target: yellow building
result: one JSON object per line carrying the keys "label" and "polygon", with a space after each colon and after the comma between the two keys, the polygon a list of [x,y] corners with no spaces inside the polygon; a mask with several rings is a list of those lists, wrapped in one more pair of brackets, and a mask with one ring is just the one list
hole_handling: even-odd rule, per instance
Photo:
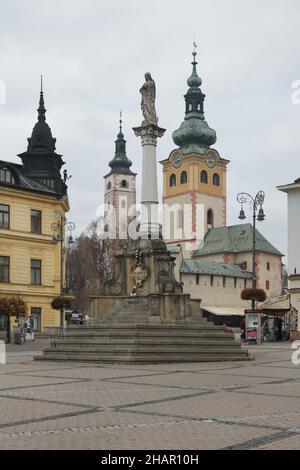
{"label": "yellow building", "polygon": [[192,252],[203,238],[209,228],[226,227],[226,196],[227,192],[226,183],[228,160],[221,157],[217,151],[210,146],[215,144],[217,139],[215,130],[209,127],[204,117],[204,105],[205,97],[200,88],[202,81],[197,72],[196,51],[193,51],[194,56],[192,73],[187,82],[189,88],[185,96],[185,117],[179,129],[173,132],[173,141],[178,147],[170,153],[169,157],[161,162],[163,169],[163,192],[164,214],[164,227],[169,226],[169,232],[164,237],[169,245],[173,247],[180,243],[184,251],[185,256],[191,257]]}
{"label": "yellow building", "polygon": [[[28,141],[27,151],[19,155],[23,164],[17,164],[5,161],[0,161],[0,296],[7,296],[20,295],[28,305],[28,314],[32,316],[35,331],[44,331],[45,327],[60,327],[60,313],[51,308],[51,300],[60,294],[61,266],[61,248],[60,243],[54,243],[52,225],[60,221],[69,209],[65,172],[63,181],[60,174],[60,169],[64,163],[60,155],[55,152],[55,140],[52,136],[51,130],[46,121],[43,93],[41,90],[38,112],[38,120]],[[0,319],[0,328],[4,328],[4,318]]]}

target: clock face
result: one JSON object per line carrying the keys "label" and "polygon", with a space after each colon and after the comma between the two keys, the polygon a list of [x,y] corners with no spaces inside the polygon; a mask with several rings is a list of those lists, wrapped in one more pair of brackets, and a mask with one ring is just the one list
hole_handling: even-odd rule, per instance
{"label": "clock face", "polygon": [[172,161],[174,168],[180,168],[183,162],[183,157],[181,153],[182,152],[176,152],[172,157]]}
{"label": "clock face", "polygon": [[207,166],[212,169],[213,168],[216,166],[216,162],[217,160],[216,155],[210,152],[208,153],[207,153],[205,158]]}

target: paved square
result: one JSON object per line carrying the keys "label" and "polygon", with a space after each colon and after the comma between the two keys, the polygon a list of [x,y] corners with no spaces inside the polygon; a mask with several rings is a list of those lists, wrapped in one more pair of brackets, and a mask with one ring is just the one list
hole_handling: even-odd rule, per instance
{"label": "paved square", "polygon": [[243,363],[218,363],[139,365],[110,365],[75,363],[34,362],[32,357],[45,346],[45,341],[40,340],[20,346],[8,346],[8,363],[0,366],[0,449],[91,449],[108,450],[137,449],[300,449],[300,367],[293,366],[291,359],[291,343],[273,344],[249,347],[256,356],[256,361]]}

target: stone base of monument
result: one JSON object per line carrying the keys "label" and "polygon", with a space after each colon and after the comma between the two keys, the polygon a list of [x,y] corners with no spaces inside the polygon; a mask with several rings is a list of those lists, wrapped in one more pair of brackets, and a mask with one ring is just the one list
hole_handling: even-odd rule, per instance
{"label": "stone base of monument", "polygon": [[51,347],[44,349],[42,356],[34,357],[40,361],[67,361],[113,363],[165,363],[243,361],[252,359],[246,350],[242,350],[240,344],[235,342],[230,334],[221,327],[216,327],[208,324],[190,325],[163,324],[159,325],[110,325],[100,324],[83,327],[72,327],[68,329],[64,338],[51,342]]}
{"label": "stone base of monument", "polygon": [[235,341],[231,334],[222,327],[217,327],[210,323],[199,314],[190,311],[190,315],[182,319],[163,318],[152,314],[149,310],[149,298],[125,298],[114,309],[99,318],[92,319],[88,325],[68,327],[63,338],[53,340],[50,347],[44,349],[42,356],[34,357],[40,361],[67,361],[113,363],[153,363],[243,361],[253,359],[249,355],[247,350],[242,349],[240,344]]}
{"label": "stone base of monument", "polygon": [[139,240],[131,252],[117,256],[119,266],[117,271],[119,275],[105,284],[103,295],[91,296],[90,320],[88,325],[67,328],[63,338],[53,340],[50,347],[45,349],[42,356],[35,357],[36,360],[94,362],[107,363],[158,363],[251,360],[250,356],[224,327],[216,327],[201,316],[200,309],[200,300],[191,299],[189,295],[183,293],[182,285],[177,282],[174,275],[174,260],[161,239],[155,240]]}

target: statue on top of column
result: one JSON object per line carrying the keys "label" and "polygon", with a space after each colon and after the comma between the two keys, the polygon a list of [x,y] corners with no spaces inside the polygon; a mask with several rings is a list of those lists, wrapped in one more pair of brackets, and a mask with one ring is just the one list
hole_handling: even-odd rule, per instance
{"label": "statue on top of column", "polygon": [[156,89],[154,80],[152,78],[149,72],[145,74],[146,81],[140,90],[142,96],[141,107],[144,119],[142,126],[150,125],[151,124],[157,126],[158,119],[155,108]]}

